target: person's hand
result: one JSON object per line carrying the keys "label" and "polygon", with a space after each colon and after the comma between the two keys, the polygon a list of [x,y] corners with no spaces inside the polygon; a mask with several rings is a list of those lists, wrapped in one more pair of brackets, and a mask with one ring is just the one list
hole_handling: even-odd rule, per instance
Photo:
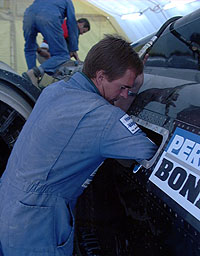
{"label": "person's hand", "polygon": [[49,50],[45,48],[40,48],[39,46],[37,50],[38,54],[41,54],[39,55],[47,59],[51,57],[51,55],[49,51],[47,51]]}
{"label": "person's hand", "polygon": [[74,57],[76,59],[74,60],[79,60],[79,58],[77,52],[70,52],[70,56],[71,58]]}

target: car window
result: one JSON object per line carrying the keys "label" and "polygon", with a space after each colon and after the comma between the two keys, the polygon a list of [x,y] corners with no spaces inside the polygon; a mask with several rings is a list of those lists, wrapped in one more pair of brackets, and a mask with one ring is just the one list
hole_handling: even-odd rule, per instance
{"label": "car window", "polygon": [[[146,66],[153,66],[173,68],[184,69],[191,69],[200,70],[200,42],[199,23],[199,19],[189,23],[187,23],[183,26],[176,26],[176,22],[169,27],[166,33],[162,35],[152,48],[149,54],[149,57],[146,63]],[[177,23],[178,25],[178,20]]]}

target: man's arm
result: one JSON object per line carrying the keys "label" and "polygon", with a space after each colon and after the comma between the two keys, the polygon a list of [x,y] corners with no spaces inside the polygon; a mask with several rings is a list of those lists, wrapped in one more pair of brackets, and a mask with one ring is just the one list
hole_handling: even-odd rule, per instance
{"label": "man's arm", "polygon": [[51,57],[50,52],[46,49],[44,49],[40,47],[37,48],[37,53],[41,55],[41,56],[46,58],[47,59]]}
{"label": "man's arm", "polygon": [[70,56],[71,58],[74,57],[76,59],[74,60],[79,60],[79,58],[77,52],[70,52]]}
{"label": "man's arm", "polygon": [[78,51],[78,35],[79,35],[78,31],[77,20],[76,22],[75,12],[73,4],[71,0],[67,0],[67,4],[66,15],[67,19],[68,37],[68,42],[69,52],[74,52]]}

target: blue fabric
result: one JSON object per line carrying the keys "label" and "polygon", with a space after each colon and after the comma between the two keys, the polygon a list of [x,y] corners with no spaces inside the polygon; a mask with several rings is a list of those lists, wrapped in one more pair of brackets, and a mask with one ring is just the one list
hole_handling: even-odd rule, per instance
{"label": "blue fabric", "polygon": [[0,239],[5,256],[31,256],[46,255],[50,256],[57,255],[66,256],[71,255],[73,246],[73,236],[74,228],[73,211],[77,198],[92,180],[99,165],[107,158],[116,158],[141,160],[150,158],[155,150],[155,145],[148,140],[144,133],[140,130],[133,134],[118,120],[125,114],[122,110],[110,104],[101,96],[93,83],[80,73],[76,73],[68,82],[62,81],[52,84],[43,90],[29,118],[25,124],[12,151],[5,171],[2,178],[2,185],[0,189],[0,218],[4,226],[0,231]]}
{"label": "blue fabric", "polygon": [[[69,52],[78,50],[78,28],[73,3],[69,0],[35,0],[33,4],[27,8],[24,14],[23,25],[24,35],[25,41],[25,45],[24,49],[26,61],[29,69],[33,68],[36,64],[36,51],[38,46],[36,40],[36,35],[40,32],[48,43],[51,56],[48,60],[41,64],[44,71],[50,75],[54,73],[58,67],[65,62],[70,59]],[[67,21],[69,25],[68,29],[69,33],[69,50],[63,35],[63,31],[61,26],[65,17],[67,17]]]}

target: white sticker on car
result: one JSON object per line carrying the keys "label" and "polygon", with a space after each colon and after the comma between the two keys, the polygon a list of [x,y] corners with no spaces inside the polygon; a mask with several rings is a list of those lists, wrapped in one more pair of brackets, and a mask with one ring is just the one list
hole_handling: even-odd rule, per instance
{"label": "white sticker on car", "polygon": [[180,205],[187,211],[197,219],[200,220],[200,136],[177,127],[174,133],[166,148],[153,171],[149,179],[157,186]]}

